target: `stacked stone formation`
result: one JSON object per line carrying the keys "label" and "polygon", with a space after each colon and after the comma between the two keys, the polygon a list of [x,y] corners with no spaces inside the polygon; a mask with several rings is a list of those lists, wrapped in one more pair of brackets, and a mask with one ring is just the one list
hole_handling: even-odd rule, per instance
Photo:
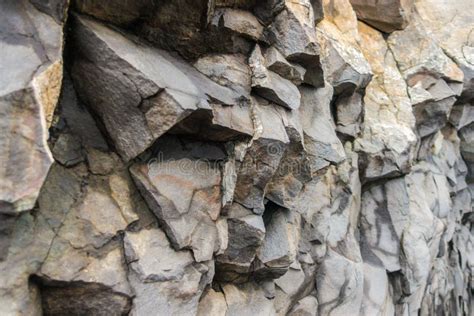
{"label": "stacked stone formation", "polygon": [[2,50],[0,161],[0,315],[8,315],[424,315],[469,315],[473,314],[474,234],[474,21],[471,1],[417,0],[214,0],[112,1],[88,0],[5,0],[0,5]]}

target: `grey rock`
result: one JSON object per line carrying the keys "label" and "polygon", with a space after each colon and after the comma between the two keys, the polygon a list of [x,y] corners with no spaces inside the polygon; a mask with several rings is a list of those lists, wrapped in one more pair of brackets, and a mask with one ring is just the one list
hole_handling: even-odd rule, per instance
{"label": "grey rock", "polygon": [[461,105],[457,105],[453,107],[449,117],[449,122],[455,126],[458,130],[470,124],[470,123],[474,122],[474,106],[468,104],[465,104]]}
{"label": "grey rock", "polygon": [[267,69],[276,73],[282,77],[293,82],[294,84],[299,85],[304,81],[304,77],[306,69],[299,65],[288,62],[285,58],[275,47],[270,47],[264,51],[264,55],[265,61],[265,65]]}
{"label": "grey rock", "polygon": [[199,58],[194,64],[194,67],[220,85],[228,87],[237,93],[250,99],[251,81],[251,72],[246,59],[244,55],[221,55],[210,55]]}
{"label": "grey rock", "polygon": [[255,132],[251,141],[243,146],[241,157],[235,157],[235,180],[234,201],[239,203],[259,214],[263,213],[264,207],[264,197],[267,186],[278,169],[280,163],[288,144],[289,140],[284,126],[282,117],[276,106],[260,98],[252,98],[252,110],[251,114]]}
{"label": "grey rock", "polygon": [[291,264],[295,261],[296,257],[300,234],[300,224],[298,214],[282,208],[278,208],[274,210],[270,209],[266,210],[263,217],[265,222],[265,237],[261,246],[258,250],[254,267],[255,272],[258,277],[270,278],[277,278],[286,273]]}
{"label": "grey rock", "polygon": [[185,250],[175,251],[171,246],[165,234],[159,228],[150,228],[135,233],[127,232],[124,241],[126,259],[130,266],[130,272],[129,276],[131,285],[136,295],[132,307],[131,315],[140,315],[158,310],[166,314],[170,314],[197,313],[199,299],[207,282],[205,275],[210,274],[207,279],[212,278],[212,272],[207,265],[194,262],[191,252]]}
{"label": "grey rock", "polygon": [[447,6],[442,1],[436,0],[415,1],[416,10],[419,15],[422,24],[443,50],[458,66],[462,71],[464,76],[461,99],[466,101],[471,100],[474,96],[474,85],[473,48],[472,38],[470,38],[470,33],[474,24],[469,13],[471,5],[470,1],[458,1]]}
{"label": "grey rock", "polygon": [[[0,142],[3,149],[0,155],[0,162],[4,167],[0,173],[2,180],[0,192],[0,214],[16,214],[33,208],[42,184],[53,161],[50,150],[46,142],[53,115],[59,96],[62,78],[63,20],[56,20],[54,12],[49,12],[46,4],[31,3],[27,1],[5,1],[2,5],[0,25],[3,33],[1,42],[3,57],[1,67],[3,74],[0,85],[0,116],[2,120]],[[58,6],[67,7],[67,1],[59,1]]]}
{"label": "grey rock", "polygon": [[390,33],[396,30],[403,29],[406,27],[410,20],[414,4],[414,0],[409,0],[405,1],[401,0],[388,0],[381,3],[378,3],[367,0],[349,0],[357,14],[358,18],[385,33]]}
{"label": "grey rock", "polygon": [[[458,89],[463,79],[463,73],[456,65],[428,35],[417,18],[404,30],[395,32],[388,38],[388,43],[399,68],[407,83],[416,118],[418,131],[421,137],[423,137],[440,129],[447,122],[451,108],[455,101],[455,96],[459,95],[461,91]],[[420,48],[416,51],[407,51],[404,49],[407,43],[418,43]]]}
{"label": "grey rock", "polygon": [[318,307],[318,303],[317,299],[313,296],[308,296],[298,301],[292,309],[289,314],[291,316],[316,316],[317,314]]}
{"label": "grey rock", "polygon": [[345,155],[343,147],[335,132],[335,125],[330,112],[330,102],[332,97],[333,91],[332,87],[328,85],[327,87],[317,89],[310,87],[300,87],[300,91],[302,96],[302,104],[300,108],[300,115],[303,127],[304,137],[304,142],[306,150],[309,155],[310,163],[312,170],[316,171],[332,163],[336,164],[341,162],[345,159]]}
{"label": "grey rock", "polygon": [[204,294],[199,303],[199,306],[197,314],[198,316],[217,315],[226,315],[227,310],[227,306],[225,298],[223,293],[214,291],[211,287],[208,292]]}
{"label": "grey rock", "polygon": [[[77,89],[81,96],[94,110],[102,121],[120,155],[127,161],[144,151],[160,136],[177,123],[198,108],[209,108],[208,99],[212,97],[226,104],[235,104],[239,96],[234,91],[219,85],[168,53],[137,44],[120,33],[84,17],[75,17],[75,36],[78,45],[81,45],[81,53],[76,57],[73,67],[73,77]],[[140,58],[133,57],[129,52],[140,50]],[[94,92],[100,86],[103,92],[99,96]],[[116,68],[119,64],[120,73]]]}
{"label": "grey rock", "polygon": [[136,164],[132,166],[131,172],[137,185],[149,206],[163,224],[165,230],[173,245],[176,249],[191,248],[197,262],[212,260],[213,252],[219,248],[215,222],[220,214],[221,200],[220,182],[221,178],[220,171],[204,161],[200,160],[191,160],[186,158],[176,160],[162,161],[152,161],[148,164]]}
{"label": "grey rock", "polygon": [[222,27],[229,29],[236,33],[255,41],[263,40],[263,34],[264,28],[253,14],[247,11],[236,9],[224,9],[223,12],[216,14],[222,14],[219,23]]}
{"label": "grey rock", "polygon": [[304,82],[318,87],[324,84],[323,74],[319,57],[320,53],[320,46],[316,37],[315,22],[313,7],[309,0],[301,1],[284,1],[284,9],[275,18],[269,29],[270,38],[274,41],[276,47],[283,55],[287,60],[301,64],[306,68]]}
{"label": "grey rock", "polygon": [[288,80],[271,71],[267,70],[265,64],[265,60],[261,51],[260,46],[256,45],[249,59],[249,65],[252,71],[252,88],[261,96],[271,101],[288,108],[294,110],[298,109],[300,105],[300,95],[295,85]]}
{"label": "grey rock", "polygon": [[370,181],[384,177],[391,177],[409,172],[414,156],[414,148],[416,141],[416,136],[414,132],[415,121],[410,100],[407,94],[406,84],[402,76],[399,72],[394,58],[381,33],[359,22],[359,32],[361,39],[361,48],[372,69],[374,76],[365,91],[364,102],[364,123],[361,135],[355,142],[355,150],[360,153],[362,181]]}
{"label": "grey rock", "polygon": [[230,315],[235,316],[244,314],[247,315],[257,315],[266,316],[275,315],[275,311],[271,300],[266,298],[263,290],[259,288],[256,284],[251,282],[241,285],[228,284],[223,287],[223,290],[226,301],[228,307],[226,315]]}
{"label": "grey rock", "polygon": [[216,277],[218,280],[244,282],[250,271],[251,265],[256,255],[257,250],[264,240],[265,232],[265,228],[263,220],[261,216],[255,215],[249,210],[236,203],[230,207],[228,216],[227,214],[228,236],[228,246],[224,253],[216,257]]}

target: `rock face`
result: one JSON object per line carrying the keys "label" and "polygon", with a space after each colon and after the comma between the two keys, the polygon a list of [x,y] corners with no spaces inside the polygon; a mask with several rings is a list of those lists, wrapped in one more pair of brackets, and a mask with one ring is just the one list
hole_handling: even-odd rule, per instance
{"label": "rock face", "polygon": [[403,315],[473,315],[474,263],[474,55],[472,3],[468,1],[420,0],[169,0],[165,1],[33,0],[0,2],[1,27],[0,146],[0,315],[169,315],[230,316]]}

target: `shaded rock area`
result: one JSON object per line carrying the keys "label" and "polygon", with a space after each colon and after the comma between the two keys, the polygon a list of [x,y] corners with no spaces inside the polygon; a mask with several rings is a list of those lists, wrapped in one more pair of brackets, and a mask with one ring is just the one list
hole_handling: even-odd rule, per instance
{"label": "shaded rock area", "polygon": [[201,316],[466,315],[474,314],[474,18],[470,1],[420,0],[139,0],[133,1],[109,0],[6,0],[0,3],[0,70],[0,315],[197,315]]}

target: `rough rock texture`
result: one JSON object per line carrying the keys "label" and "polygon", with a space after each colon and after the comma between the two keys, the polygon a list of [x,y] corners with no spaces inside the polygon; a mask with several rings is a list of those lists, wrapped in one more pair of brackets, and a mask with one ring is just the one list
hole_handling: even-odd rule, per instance
{"label": "rough rock texture", "polygon": [[0,315],[197,315],[201,316],[432,315],[472,315],[474,311],[474,88],[473,2],[437,0],[165,0],[110,1],[90,0],[7,0],[0,3],[0,70],[0,132]]}

